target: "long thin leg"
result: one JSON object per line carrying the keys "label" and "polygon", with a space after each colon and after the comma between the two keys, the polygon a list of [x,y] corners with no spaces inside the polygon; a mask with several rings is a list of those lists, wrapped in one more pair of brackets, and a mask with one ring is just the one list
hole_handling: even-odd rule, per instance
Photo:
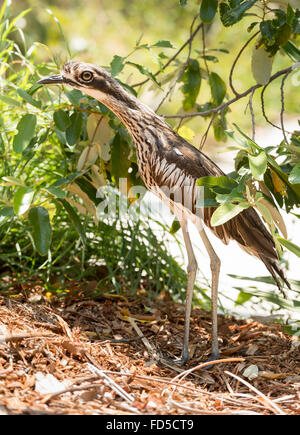
{"label": "long thin leg", "polygon": [[219,258],[215,252],[203,228],[202,221],[196,225],[207,252],[210,258],[210,265],[212,277],[211,287],[212,299],[212,359],[218,359],[219,355],[218,338],[217,310],[218,292],[219,274],[220,270],[221,262]]}
{"label": "long thin leg", "polygon": [[181,358],[179,362],[183,365],[187,362],[189,354],[189,348],[188,350],[189,343],[190,321],[191,310],[193,293],[197,270],[198,267],[189,235],[187,227],[187,219],[181,219],[180,223],[182,230],[188,258],[188,263],[187,270],[188,278],[186,294],[185,315],[184,333],[184,337],[183,348]]}

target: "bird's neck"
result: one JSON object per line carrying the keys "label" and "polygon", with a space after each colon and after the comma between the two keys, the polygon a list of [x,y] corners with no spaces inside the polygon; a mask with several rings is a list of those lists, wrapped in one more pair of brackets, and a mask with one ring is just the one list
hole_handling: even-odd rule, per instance
{"label": "bird's neck", "polygon": [[105,105],[121,120],[131,135],[137,148],[141,146],[150,148],[159,143],[159,142],[155,136],[161,132],[168,130],[172,131],[168,125],[149,107],[144,104],[133,95],[128,93],[128,92],[116,82],[113,89],[110,93],[101,92],[100,90],[94,89],[85,92]]}

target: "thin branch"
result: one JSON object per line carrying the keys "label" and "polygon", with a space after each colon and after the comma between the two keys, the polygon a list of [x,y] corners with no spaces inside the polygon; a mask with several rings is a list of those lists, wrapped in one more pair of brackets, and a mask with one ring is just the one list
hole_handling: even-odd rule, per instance
{"label": "thin branch", "polygon": [[[200,23],[192,34],[189,38],[179,49],[166,63],[162,68],[155,73],[154,74],[155,78],[158,75],[168,67],[178,56],[186,46],[190,44],[190,42],[191,42],[202,27],[204,23]],[[131,86],[131,87],[135,87],[140,86],[151,80],[148,78],[143,81],[132,85]]]}
{"label": "thin branch", "polygon": [[192,48],[193,38],[191,38],[191,37],[193,33],[193,27],[195,22],[198,17],[198,16],[199,15],[195,16],[190,27],[190,32],[189,45],[188,54],[185,63],[184,63],[178,76],[175,76],[168,90],[160,102],[155,110],[155,112],[157,112],[161,106],[169,96],[173,90],[177,82],[180,82],[181,79],[190,60]]}
{"label": "thin branch", "polygon": [[210,121],[206,130],[204,134],[201,139],[201,140],[199,147],[200,152],[203,148],[205,144],[210,128],[213,123],[214,120],[217,115],[218,114],[214,113],[210,120]]}
{"label": "thin branch", "polygon": [[249,98],[249,107],[251,116],[252,124],[252,140],[255,141],[255,117],[253,107],[253,97],[255,90],[252,90],[252,91]]}
{"label": "thin branch", "polygon": [[[206,111],[182,114],[170,115],[159,115],[165,119],[176,118],[191,118],[197,116],[205,116],[209,115],[213,113],[217,113],[223,110],[227,107],[239,100],[245,97],[257,89],[262,87],[264,85],[256,84],[237,96],[231,99],[212,109]],[[300,67],[300,62],[296,62],[296,63],[289,67],[285,69],[279,71],[272,75],[268,83],[283,75],[291,72],[296,69]]]}
{"label": "thin branch", "polygon": [[238,60],[245,49],[249,44],[260,32],[258,31],[243,45],[233,63],[230,71],[229,78],[229,83],[232,90],[235,95],[237,96],[241,95],[240,93],[235,90],[232,79],[234,70]]}
{"label": "thin branch", "polygon": [[280,89],[281,93],[281,108],[280,117],[281,127],[284,138],[285,141],[287,145],[289,144],[284,126],[284,118],[283,120],[284,112],[284,87],[285,81],[290,73],[291,72],[287,72],[284,76],[282,80]]}
{"label": "thin branch", "polygon": [[266,122],[270,124],[272,126],[278,129],[280,129],[280,127],[271,122],[268,118],[266,114],[264,102],[264,93],[266,89],[270,82],[263,87],[261,94],[261,106],[263,117],[265,118]]}
{"label": "thin branch", "polygon": [[210,74],[208,64],[206,58],[206,48],[205,31],[205,27],[203,24],[202,31],[202,38],[203,54],[203,58],[204,62],[208,77],[209,77]]}

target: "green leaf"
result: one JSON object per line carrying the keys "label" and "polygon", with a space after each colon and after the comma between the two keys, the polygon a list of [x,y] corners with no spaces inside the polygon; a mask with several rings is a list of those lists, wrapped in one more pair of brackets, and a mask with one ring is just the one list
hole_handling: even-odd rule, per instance
{"label": "green leaf", "polygon": [[66,196],[66,192],[64,191],[60,188],[52,185],[44,189],[47,191],[47,192],[56,197],[60,198],[64,198]]}
{"label": "green leaf", "polygon": [[195,59],[190,59],[184,73],[181,78],[181,81],[185,84],[180,88],[184,96],[183,105],[183,109],[187,111],[191,109],[195,106],[198,95],[200,90],[201,80],[201,73],[198,61]]}
{"label": "green leaf", "polygon": [[217,207],[220,205],[219,204],[216,200],[216,193],[211,191],[212,190],[205,186],[203,186],[203,191],[196,205],[197,208],[206,207]]}
{"label": "green leaf", "polygon": [[197,185],[200,186],[213,187],[217,187],[221,190],[229,193],[231,190],[237,186],[237,183],[231,178],[224,175],[225,176],[216,177],[210,176],[202,177],[197,180]]}
{"label": "green leaf", "polygon": [[293,243],[283,238],[279,237],[277,237],[277,238],[281,245],[282,245],[289,250],[299,257],[300,257],[300,247]]}
{"label": "green leaf", "polygon": [[0,95],[0,100],[9,105],[11,105],[17,107],[22,107],[22,103],[21,102],[9,97],[4,95]]}
{"label": "green leaf", "polygon": [[264,85],[268,83],[271,76],[273,61],[275,56],[270,56],[270,54],[265,50],[264,45],[258,48],[254,47],[252,54],[251,65],[252,73],[255,80],[257,84]]}
{"label": "green leaf", "polygon": [[86,238],[84,230],[79,217],[75,209],[71,206],[67,200],[61,198],[57,199],[60,201],[68,214],[69,217],[74,226],[78,232],[80,236],[82,243],[85,244],[86,240]]}
{"label": "green leaf", "polygon": [[218,117],[214,119],[213,124],[214,136],[217,141],[219,141],[226,142],[228,137],[225,130],[224,125],[224,123],[220,117]]}
{"label": "green leaf", "polygon": [[237,204],[229,203],[231,202],[228,202],[224,203],[215,210],[211,218],[211,224],[212,226],[216,226],[221,225],[228,221],[237,215],[243,210],[248,208],[249,206],[248,202],[242,202]]}
{"label": "green leaf", "polygon": [[165,40],[161,40],[151,46],[154,47],[161,47],[170,48],[174,48],[170,41]]}
{"label": "green leaf", "polygon": [[9,219],[7,218],[12,218],[14,215],[13,207],[7,206],[0,208],[0,224],[6,223],[5,222]]}
{"label": "green leaf", "polygon": [[25,148],[27,147],[33,136],[35,131],[36,123],[36,116],[32,114],[27,114],[22,117],[18,123],[17,127],[18,133],[15,135],[13,143],[13,148],[16,153],[22,153]]}
{"label": "green leaf", "polygon": [[251,172],[253,176],[256,180],[262,180],[265,172],[267,168],[267,156],[265,152],[261,151],[259,154],[254,156],[249,154],[248,159],[249,157],[249,164]]}
{"label": "green leaf", "polygon": [[83,94],[80,90],[74,89],[70,90],[72,91],[67,91],[66,94],[69,100],[73,105],[78,106],[79,106],[80,102],[81,99],[85,97],[84,96]]}
{"label": "green leaf", "polygon": [[250,300],[253,296],[252,294],[248,294],[241,291],[240,292],[235,302],[235,306],[242,305],[246,302]]}
{"label": "green leaf", "polygon": [[289,176],[288,181],[292,184],[300,184],[300,163],[297,163],[292,170]]}
{"label": "green leaf", "polygon": [[211,91],[212,97],[216,105],[220,105],[222,102],[226,94],[226,85],[222,78],[216,73],[212,72],[209,77],[209,83]]}
{"label": "green leaf", "polygon": [[286,54],[295,62],[296,62],[300,61],[300,50],[290,41],[289,41],[282,47]]}
{"label": "green leaf", "polygon": [[175,218],[172,223],[170,230],[170,234],[174,235],[180,228],[181,227],[179,221]]}
{"label": "green leaf", "polygon": [[39,101],[34,100],[26,91],[20,88],[18,90],[17,88],[17,93],[18,93],[20,97],[28,103],[38,108],[41,108],[41,102]]}
{"label": "green leaf", "polygon": [[121,57],[117,55],[116,54],[113,58],[113,59],[110,64],[111,70],[111,75],[114,77],[118,75],[123,69],[124,67],[124,63],[125,57]]}
{"label": "green leaf", "polygon": [[30,187],[25,186],[21,186],[16,190],[13,201],[13,205],[14,211],[16,215],[21,215],[25,213],[29,208],[31,204],[34,194],[34,190]]}
{"label": "green leaf", "polygon": [[71,124],[66,130],[66,139],[68,144],[71,145],[75,145],[79,139],[82,127],[83,120],[80,112],[76,111],[71,115],[70,120]]}
{"label": "green leaf", "polygon": [[120,178],[124,178],[128,177],[128,170],[131,164],[129,159],[130,149],[128,143],[124,140],[118,132],[113,140],[111,145],[112,149],[111,154],[111,174],[117,184]]}
{"label": "green leaf", "polygon": [[136,68],[140,71],[140,73],[146,76],[152,80],[155,84],[156,83],[159,87],[160,85],[155,77],[148,69],[141,65],[128,61],[125,63],[135,67]]}
{"label": "green leaf", "polygon": [[246,11],[250,8],[255,4],[257,0],[246,0],[248,1],[240,0],[229,0],[229,2],[224,1],[220,4],[219,8],[220,12],[220,17],[223,24],[226,27],[230,26],[236,23],[242,19]]}
{"label": "green leaf", "polygon": [[35,246],[40,255],[45,255],[47,254],[51,244],[51,240],[52,234],[50,222],[49,215],[48,211],[43,207],[39,206],[40,207],[35,207],[30,210],[28,217],[33,229],[33,238]]}
{"label": "green leaf", "polygon": [[66,130],[71,124],[71,120],[69,116],[64,110],[60,109],[55,112],[54,112],[53,116],[54,122],[57,128],[62,131],[66,131]]}
{"label": "green leaf", "polygon": [[183,7],[186,6],[187,2],[187,0],[179,0],[180,7],[181,6]]}
{"label": "green leaf", "polygon": [[200,8],[200,16],[201,20],[205,23],[210,23],[213,19],[215,16],[217,9],[218,4],[218,0],[202,0],[202,2]]}

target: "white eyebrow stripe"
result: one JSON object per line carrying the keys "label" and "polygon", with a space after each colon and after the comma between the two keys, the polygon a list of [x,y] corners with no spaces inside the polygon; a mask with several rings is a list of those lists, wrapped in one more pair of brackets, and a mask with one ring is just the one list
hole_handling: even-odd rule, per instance
{"label": "white eyebrow stripe", "polygon": [[180,150],[179,150],[175,147],[174,146],[174,151],[175,151],[177,155],[183,156],[183,155]]}

